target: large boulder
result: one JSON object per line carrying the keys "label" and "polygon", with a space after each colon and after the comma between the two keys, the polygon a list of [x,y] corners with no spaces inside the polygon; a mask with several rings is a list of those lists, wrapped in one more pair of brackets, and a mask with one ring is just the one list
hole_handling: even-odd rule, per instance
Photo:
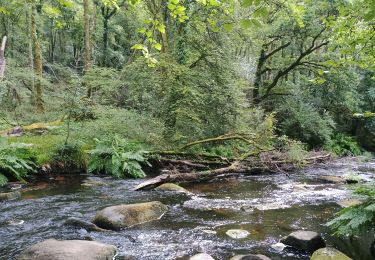
{"label": "large boulder", "polygon": [[116,253],[116,247],[114,246],[92,241],[76,240],[70,240],[60,241],[53,239],[49,239],[40,243],[33,245],[22,252],[16,259],[19,260],[76,260],[112,260]]}
{"label": "large boulder", "polygon": [[139,224],[159,219],[164,215],[168,208],[167,206],[157,201],[152,202],[133,204],[126,204],[108,207],[98,212],[94,218],[93,221],[98,227],[106,229],[114,230],[118,230],[129,227]]}
{"label": "large boulder", "polygon": [[337,250],[333,248],[327,247],[326,248],[322,248],[315,251],[311,257],[311,260],[352,260],[348,256]]}
{"label": "large boulder", "polygon": [[213,257],[205,253],[200,253],[198,254],[197,254],[189,258],[189,260],[216,260]]}
{"label": "large boulder", "polygon": [[21,198],[21,193],[18,191],[14,191],[16,192],[0,193],[0,202],[9,200],[13,200]]}
{"label": "large boulder", "polygon": [[171,183],[165,183],[155,188],[155,190],[162,191],[181,192],[179,193],[189,193],[189,191],[178,185]]}
{"label": "large boulder", "polygon": [[229,259],[232,260],[272,260],[269,257],[259,254],[256,255],[250,254],[246,255],[236,255]]}
{"label": "large boulder", "polygon": [[286,245],[290,246],[297,249],[305,251],[311,253],[317,250],[318,249],[325,247],[325,243],[323,239],[318,233],[312,231],[308,231],[301,230],[293,232],[286,237],[282,238],[280,241]]}

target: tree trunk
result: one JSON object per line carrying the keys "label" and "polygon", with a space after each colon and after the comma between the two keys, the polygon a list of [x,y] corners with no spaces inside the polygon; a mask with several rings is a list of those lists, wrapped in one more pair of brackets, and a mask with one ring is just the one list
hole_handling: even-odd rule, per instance
{"label": "tree trunk", "polygon": [[109,24],[109,19],[107,16],[103,16],[103,51],[102,64],[103,66],[107,66],[108,64],[108,39],[109,29],[108,22]]}
{"label": "tree trunk", "polygon": [[[85,0],[83,1],[84,5],[84,72],[85,74],[89,72],[92,68],[91,53],[90,42],[91,44],[90,35],[90,0]],[[87,91],[87,97],[91,98],[92,94],[92,88],[86,83],[85,83]]]}
{"label": "tree trunk", "polygon": [[36,13],[37,15],[35,0],[31,0],[31,8],[32,6],[31,15],[31,28],[33,45],[34,53],[34,65],[35,73],[37,77],[35,84],[35,93],[36,105],[36,109],[38,113],[44,112],[45,108],[44,109],[43,94],[42,79],[43,75],[42,58],[41,48],[39,40],[37,35],[36,24]]}
{"label": "tree trunk", "polygon": [[3,78],[5,70],[6,63],[5,56],[5,48],[7,40],[7,36],[4,36],[2,40],[1,46],[0,49],[0,81]]}

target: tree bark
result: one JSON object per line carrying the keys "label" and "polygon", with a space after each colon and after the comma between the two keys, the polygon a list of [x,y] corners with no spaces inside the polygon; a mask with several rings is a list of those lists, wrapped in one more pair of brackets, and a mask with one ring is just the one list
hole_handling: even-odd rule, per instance
{"label": "tree bark", "polygon": [[[90,45],[91,47],[90,28],[90,0],[85,0],[83,1],[84,5],[84,72],[85,74],[89,72],[90,71],[92,67],[91,50]],[[91,86],[87,84],[87,82],[84,84],[86,85],[87,95],[88,98],[91,98],[92,94],[92,90]]]}
{"label": "tree bark", "polygon": [[31,14],[31,30],[33,46],[34,54],[34,67],[35,73],[37,77],[35,83],[35,96],[36,108],[37,112],[41,113],[45,111],[43,99],[43,89],[42,82],[43,72],[42,57],[42,53],[40,43],[37,35],[36,24],[36,18],[37,12],[36,7],[35,0],[31,0],[31,9],[32,7]]}

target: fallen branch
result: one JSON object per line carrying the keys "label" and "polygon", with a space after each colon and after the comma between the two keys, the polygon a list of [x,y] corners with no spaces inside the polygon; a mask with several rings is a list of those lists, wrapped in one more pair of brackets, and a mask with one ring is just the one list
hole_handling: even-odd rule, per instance
{"label": "fallen branch", "polygon": [[[132,190],[138,190],[154,188],[164,183],[185,183],[211,180],[220,176],[238,174],[251,173],[255,171],[281,172],[288,175],[287,171],[289,171],[297,168],[298,164],[285,158],[279,159],[286,155],[282,153],[271,151],[253,151],[243,154],[240,158],[229,165],[229,166],[216,169],[194,172],[188,172],[182,173],[174,171],[170,171],[166,173],[145,181],[138,185]],[[316,155],[314,152],[314,156],[305,158],[304,162],[307,164],[311,164],[318,161],[321,162],[330,158],[331,154],[324,154]]]}

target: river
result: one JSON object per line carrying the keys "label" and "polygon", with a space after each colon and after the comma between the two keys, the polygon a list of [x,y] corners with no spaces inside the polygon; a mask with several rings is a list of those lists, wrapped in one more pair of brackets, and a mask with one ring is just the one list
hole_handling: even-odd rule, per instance
{"label": "river", "polygon": [[[197,252],[205,252],[212,255],[215,259],[227,259],[236,254],[252,253],[263,254],[273,259],[309,259],[308,255],[290,250],[279,252],[271,247],[282,237],[295,230],[304,229],[321,233],[328,244],[347,254],[354,259],[371,259],[369,248],[374,236],[372,232],[360,238],[352,239],[344,239],[333,236],[331,231],[325,225],[341,207],[337,203],[350,197],[352,185],[336,183],[326,183],[318,178],[323,175],[338,176],[346,174],[357,175],[366,180],[374,180],[375,162],[362,162],[353,158],[339,160],[294,172],[287,176],[283,174],[253,175],[221,179],[208,183],[191,184],[183,186],[193,194],[180,194],[158,191],[131,191],[133,187],[143,180],[115,180],[109,177],[102,178],[86,175],[71,175],[59,176],[32,184],[28,189],[22,192],[22,199],[0,203],[0,259],[13,259],[23,248],[49,238],[64,239],[91,239],[118,246],[118,259],[140,259],[144,260],[171,259],[186,259]],[[136,226],[117,232],[89,232],[85,230],[64,225],[64,221],[71,216],[91,220],[97,211],[105,207],[119,204],[143,202],[158,200],[169,206],[169,211],[160,220]],[[251,234],[245,239],[234,239],[226,235],[228,229],[245,229]]]}

